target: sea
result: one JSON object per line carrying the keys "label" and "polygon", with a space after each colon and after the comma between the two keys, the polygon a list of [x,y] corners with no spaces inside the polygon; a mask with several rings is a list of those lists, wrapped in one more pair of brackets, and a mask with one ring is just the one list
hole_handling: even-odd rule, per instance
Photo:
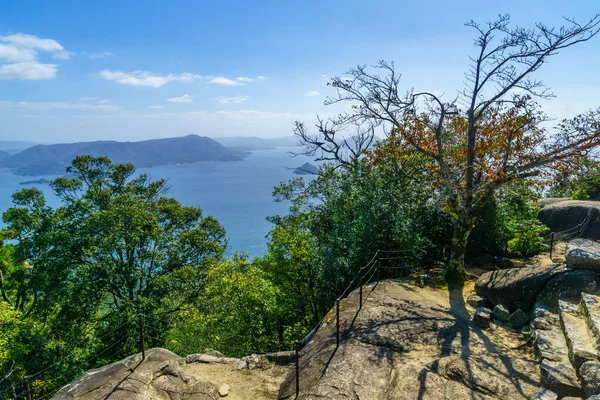
{"label": "sea", "polygon": [[[229,241],[228,254],[245,253],[250,257],[261,256],[266,249],[267,240],[266,236],[272,227],[265,217],[286,214],[290,205],[286,202],[275,202],[272,195],[273,188],[280,183],[301,175],[294,175],[292,170],[310,160],[303,156],[293,157],[290,152],[299,148],[280,147],[266,150],[253,150],[248,157],[241,161],[229,162],[203,162],[138,169],[137,171],[146,173],[153,179],[163,178],[167,180],[169,188],[168,196],[175,198],[183,204],[202,208],[204,215],[212,215],[225,227]],[[7,173],[0,173],[0,211],[3,212],[12,206],[11,194],[19,190],[28,187],[35,186],[44,192],[49,206],[54,207],[60,206],[60,202],[47,184],[36,184],[20,185],[21,182],[43,179],[52,179],[56,176],[18,176]]]}

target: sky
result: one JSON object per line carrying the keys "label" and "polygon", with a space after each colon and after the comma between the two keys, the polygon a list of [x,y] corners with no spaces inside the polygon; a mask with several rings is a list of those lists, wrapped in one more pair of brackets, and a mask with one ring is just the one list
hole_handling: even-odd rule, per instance
{"label": "sky", "polygon": [[[482,23],[495,19],[498,14],[510,13],[514,24],[530,28],[537,21],[551,26],[563,24],[562,15],[585,21],[600,11],[598,0],[528,0],[493,2],[457,0],[453,1],[421,1],[383,0],[371,2],[349,0],[259,1],[236,0],[204,1],[52,1],[4,1],[0,6],[0,140],[20,140],[48,143],[102,140],[138,140],[196,134],[213,137],[234,136],[277,137],[291,135],[294,119],[314,123],[316,115],[332,116],[345,106],[325,106],[322,101],[333,92],[326,80],[357,65],[372,64],[380,60],[394,61],[405,87],[442,93],[450,101],[462,87],[470,56],[476,55],[475,31],[463,24],[471,19]],[[541,105],[552,118],[570,117],[600,105],[600,36],[591,41],[563,51],[540,70],[537,76],[552,88],[557,97]]]}

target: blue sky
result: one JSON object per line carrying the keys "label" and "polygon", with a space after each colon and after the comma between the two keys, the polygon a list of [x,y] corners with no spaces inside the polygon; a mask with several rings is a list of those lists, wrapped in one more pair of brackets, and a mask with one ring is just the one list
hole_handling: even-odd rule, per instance
{"label": "blue sky", "polygon": [[[311,123],[316,115],[331,115],[339,110],[323,106],[325,96],[331,93],[325,79],[358,64],[371,64],[381,59],[395,62],[407,88],[444,92],[449,100],[462,88],[463,75],[468,67],[468,56],[474,54],[474,30],[463,25],[469,18],[483,23],[502,13],[511,13],[514,24],[529,26],[538,21],[559,26],[562,14],[584,21],[600,10],[597,0],[559,1],[405,1],[252,1],[55,1],[2,2],[0,15],[0,140],[27,140],[46,143],[106,139],[129,140],[197,134],[212,136],[289,136],[294,118]],[[600,104],[600,36],[591,41],[564,51],[540,71],[538,76],[551,86],[558,98],[542,105],[549,114],[557,118],[570,117]]]}

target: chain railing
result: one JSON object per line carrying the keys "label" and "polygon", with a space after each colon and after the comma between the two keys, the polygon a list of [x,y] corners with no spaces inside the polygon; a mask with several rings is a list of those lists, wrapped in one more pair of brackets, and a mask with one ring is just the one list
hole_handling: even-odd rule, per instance
{"label": "chain railing", "polygon": [[550,257],[552,260],[555,244],[558,242],[565,242],[571,240],[575,238],[579,238],[585,232],[593,218],[593,213],[594,209],[590,209],[585,217],[582,222],[568,229],[561,231],[551,232],[543,237],[545,242],[550,246]]}

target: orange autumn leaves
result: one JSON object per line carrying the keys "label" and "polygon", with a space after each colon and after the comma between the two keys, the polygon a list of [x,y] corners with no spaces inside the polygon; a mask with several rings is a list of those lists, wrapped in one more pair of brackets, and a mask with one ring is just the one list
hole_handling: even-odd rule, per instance
{"label": "orange autumn leaves", "polygon": [[[474,155],[472,187],[467,188],[469,196],[484,197],[491,195],[496,188],[510,181],[527,177],[530,184],[538,184],[549,178],[553,171],[557,171],[580,163],[584,150],[596,145],[594,133],[586,130],[559,128],[557,136],[551,137],[541,125],[548,119],[526,98],[509,105],[499,105],[489,108],[475,119],[475,144],[472,150]],[[394,158],[400,160],[419,154],[426,156],[421,165],[433,179],[433,184],[439,188],[444,187],[453,191],[463,191],[467,184],[467,163],[469,119],[465,112],[448,113],[440,119],[440,115],[430,113],[417,113],[412,110],[406,110],[394,125],[390,135],[383,144],[367,154],[372,165],[380,165],[384,159]]]}

